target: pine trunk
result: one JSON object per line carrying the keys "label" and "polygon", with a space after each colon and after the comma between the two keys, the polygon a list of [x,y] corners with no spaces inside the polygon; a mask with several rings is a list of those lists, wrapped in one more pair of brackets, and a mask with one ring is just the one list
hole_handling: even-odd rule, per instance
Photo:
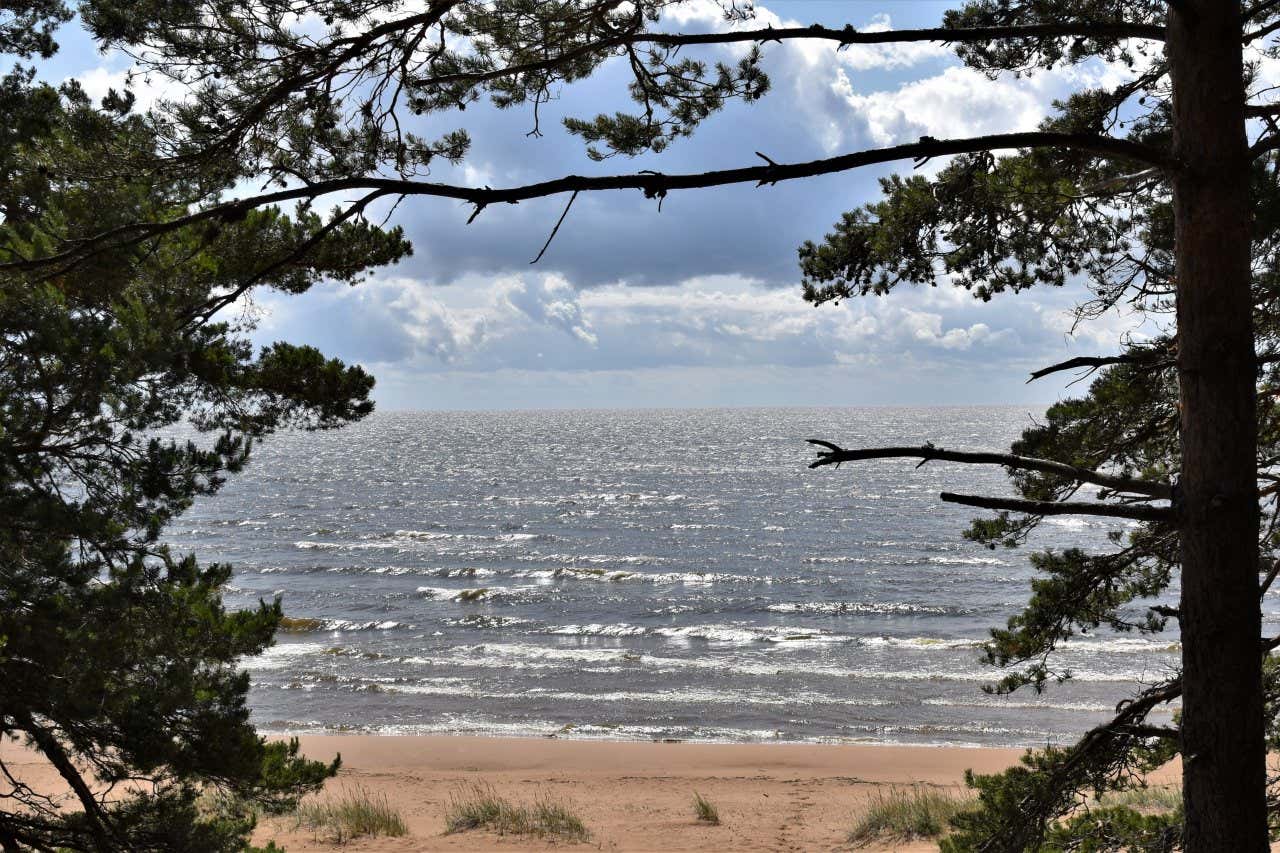
{"label": "pine trunk", "polygon": [[1186,0],[1171,5],[1167,50],[1173,86],[1174,148],[1178,162],[1173,183],[1177,282],[1178,362],[1180,382],[1182,466],[1179,495],[1182,572],[1183,718],[1185,849],[1190,853],[1253,853],[1268,850],[1265,811],[1265,765],[1260,647],[1261,626],[1258,587],[1255,369],[1251,310],[1249,155],[1245,132],[1240,3],[1221,0]]}

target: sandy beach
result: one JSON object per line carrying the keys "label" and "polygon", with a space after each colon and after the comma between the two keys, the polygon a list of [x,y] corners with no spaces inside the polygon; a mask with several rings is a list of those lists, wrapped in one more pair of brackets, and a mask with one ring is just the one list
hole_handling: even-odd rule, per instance
{"label": "sandy beach", "polygon": [[[403,817],[409,833],[402,837],[361,837],[340,845],[290,816],[263,820],[253,838],[258,845],[273,841],[290,853],[329,851],[541,851],[553,848],[616,851],[795,851],[850,850],[846,836],[872,796],[897,786],[936,786],[961,792],[965,768],[992,773],[1017,762],[1021,749],[862,745],[673,743],[453,736],[304,736],[302,749],[309,757],[328,760],[340,752],[344,768],[319,797],[323,799],[359,790],[387,800]],[[542,798],[567,805],[587,826],[589,841],[576,843],[475,831],[446,834],[446,816],[452,799],[480,784],[500,795],[526,804]],[[50,766],[16,743],[0,744],[0,758],[17,776],[48,790],[59,786]],[[722,821],[717,827],[697,821],[693,808],[694,791],[716,804]],[[937,850],[934,842],[860,847],[877,853]],[[1150,780],[1158,784],[1177,781],[1175,765]]]}
{"label": "sandy beach", "polygon": [[[410,831],[407,837],[356,840],[345,849],[365,851],[520,851],[565,846],[613,851],[805,851],[846,849],[845,837],[862,804],[882,786],[921,784],[961,787],[965,768],[993,772],[1016,761],[1021,750],[847,745],[652,743],[428,736],[304,736],[304,752],[317,759],[341,752],[345,769],[327,788],[331,792],[358,785],[385,797],[403,813]],[[444,835],[445,815],[451,796],[477,783],[491,785],[499,794],[521,801],[545,796],[570,804],[592,834],[588,844],[553,846],[542,840],[472,832]],[[291,852],[335,849],[287,817],[263,824],[256,836],[261,844],[272,838]],[[701,824],[694,817],[692,801],[695,790],[716,804],[723,822],[718,827]],[[935,850],[935,843],[869,849],[913,851]]]}

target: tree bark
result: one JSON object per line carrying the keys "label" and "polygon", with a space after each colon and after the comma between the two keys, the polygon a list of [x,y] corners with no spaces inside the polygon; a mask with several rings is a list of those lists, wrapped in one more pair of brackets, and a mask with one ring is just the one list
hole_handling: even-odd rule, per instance
{"label": "tree bark", "polygon": [[1181,414],[1182,473],[1176,502],[1180,529],[1182,572],[1183,720],[1185,848],[1188,853],[1259,853],[1268,849],[1265,810],[1265,748],[1259,641],[1261,625],[1258,591],[1255,375],[1250,289],[1251,201],[1249,191],[1249,155],[1245,129],[1240,3],[1219,0],[1187,0],[1170,6],[1167,49],[1173,87],[1175,170],[1173,178]]}

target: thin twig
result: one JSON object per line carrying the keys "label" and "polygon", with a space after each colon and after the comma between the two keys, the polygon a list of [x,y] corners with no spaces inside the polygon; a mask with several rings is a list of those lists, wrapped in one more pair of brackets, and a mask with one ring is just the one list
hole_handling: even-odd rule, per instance
{"label": "thin twig", "polygon": [[534,259],[530,263],[531,265],[535,264],[542,258],[554,239],[566,217],[573,203],[579,194],[579,190],[574,190],[561,215],[556,223],[542,248]]}

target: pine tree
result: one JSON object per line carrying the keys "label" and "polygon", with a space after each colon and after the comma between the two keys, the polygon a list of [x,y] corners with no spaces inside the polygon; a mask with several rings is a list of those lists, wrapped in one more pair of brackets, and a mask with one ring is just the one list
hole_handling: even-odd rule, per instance
{"label": "pine tree", "polygon": [[[73,805],[67,809],[55,792],[26,787],[1,761],[0,850],[242,851],[257,814],[286,810],[333,775],[339,765],[303,759],[296,741],[265,741],[249,723],[248,678],[237,663],[269,646],[282,615],[279,599],[244,611],[227,611],[220,600],[232,568],[173,551],[163,543],[164,528],[201,496],[211,495],[247,463],[253,442],[284,426],[328,430],[371,412],[372,377],[307,347],[277,343],[254,353],[242,324],[216,313],[255,286],[300,293],[322,278],[355,281],[369,265],[392,262],[407,250],[400,234],[353,221],[330,231],[316,214],[264,208],[116,247],[73,264],[53,262],[0,273],[0,735],[24,743],[59,773]],[[151,145],[152,131],[122,95],[97,109],[74,83],[56,91],[18,70],[0,82],[4,143],[0,148],[0,259],[38,261],[102,229],[173,220],[207,192],[206,174],[174,168],[162,175],[103,168]],[[186,417],[197,428],[192,438],[176,437],[172,429]]]}

